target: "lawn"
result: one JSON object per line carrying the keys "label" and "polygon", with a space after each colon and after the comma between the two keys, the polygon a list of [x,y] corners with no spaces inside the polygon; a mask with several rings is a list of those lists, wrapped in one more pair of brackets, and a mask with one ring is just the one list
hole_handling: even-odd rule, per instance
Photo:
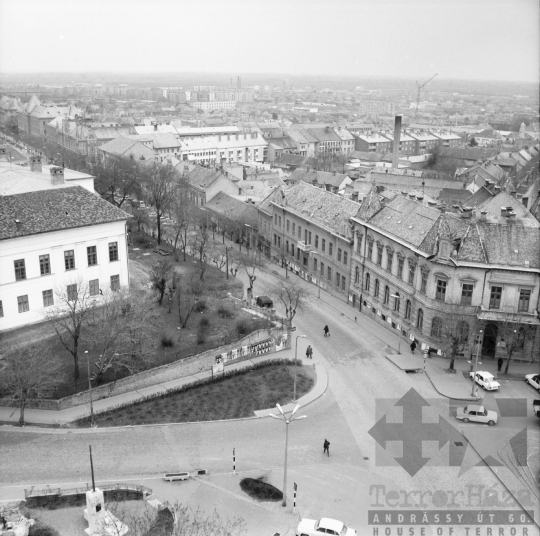
{"label": "lawn", "polygon": [[[274,407],[276,403],[286,404],[291,401],[293,393],[294,364],[271,364],[251,371],[217,380],[176,393],[169,394],[164,397],[138,403],[133,405],[97,415],[94,421],[102,427],[165,423],[208,421],[240,418],[253,416],[253,411]],[[315,373],[312,367],[297,366],[297,397],[301,397],[313,388],[315,381]],[[82,427],[89,427],[89,417],[76,423]]]}

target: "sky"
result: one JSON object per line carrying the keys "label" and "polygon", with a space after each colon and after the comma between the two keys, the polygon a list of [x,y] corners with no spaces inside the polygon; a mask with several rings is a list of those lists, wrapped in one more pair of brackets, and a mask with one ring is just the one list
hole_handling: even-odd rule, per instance
{"label": "sky", "polygon": [[539,0],[171,0],[0,0],[0,72],[188,72],[273,73],[317,75],[427,78],[436,72],[442,78],[537,82],[539,77]]}

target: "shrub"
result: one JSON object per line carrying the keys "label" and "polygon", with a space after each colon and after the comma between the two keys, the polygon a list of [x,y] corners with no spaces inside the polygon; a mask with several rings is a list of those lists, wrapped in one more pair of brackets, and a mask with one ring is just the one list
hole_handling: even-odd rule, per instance
{"label": "shrub", "polygon": [[243,491],[253,498],[263,501],[277,501],[282,500],[284,493],[272,485],[264,482],[263,477],[258,478],[260,479],[245,478],[240,481],[240,486]]}
{"label": "shrub", "polygon": [[249,325],[247,320],[243,319],[239,319],[236,324],[236,330],[239,335],[246,335],[249,331]]}
{"label": "shrub", "polygon": [[197,334],[197,344],[202,344],[207,341],[206,340],[207,333],[209,329],[210,325],[210,320],[206,317],[202,317],[199,322],[199,324]]}
{"label": "shrub", "polygon": [[173,347],[174,345],[174,341],[172,337],[168,335],[164,334],[162,334],[161,337],[161,343],[162,347]]}
{"label": "shrub", "polygon": [[207,309],[207,305],[205,301],[204,300],[200,300],[195,304],[194,311],[200,313],[206,310]]}
{"label": "shrub", "polygon": [[218,315],[222,318],[229,318],[233,317],[234,313],[227,307],[221,304],[217,310]]}
{"label": "shrub", "polygon": [[56,530],[51,527],[41,524],[39,522],[29,528],[28,536],[59,536],[59,534]]}

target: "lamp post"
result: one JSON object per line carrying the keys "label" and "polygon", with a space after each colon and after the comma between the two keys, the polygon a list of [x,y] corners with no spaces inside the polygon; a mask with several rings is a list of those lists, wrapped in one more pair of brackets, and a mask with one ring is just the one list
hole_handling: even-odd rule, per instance
{"label": "lamp post", "polygon": [[301,338],[308,338],[304,335],[296,335],[295,352],[294,373],[294,385],[293,402],[297,401],[296,400],[296,395],[297,375],[297,353],[298,339]]}
{"label": "lamp post", "polygon": [[[400,348],[402,331],[401,328],[401,323],[400,326],[399,332],[398,347],[398,355],[401,355]],[[394,298],[397,300],[399,300],[399,304],[401,303],[401,296],[398,294],[394,294],[390,296]],[[398,310],[401,308],[400,305],[398,309]]]}
{"label": "lamp post", "polygon": [[90,372],[90,368],[89,355],[87,349],[85,352],[87,359],[88,380],[89,388],[90,407],[91,419],[91,428],[95,427],[93,407],[92,390]]}
{"label": "lamp post", "polygon": [[[480,346],[482,338],[482,330],[479,330],[476,356],[474,364],[474,367],[472,371],[473,373],[472,379],[473,383],[471,394],[471,396],[476,398],[477,386],[475,379],[478,364],[482,365],[482,363],[478,361],[480,352]],[[471,365],[472,367],[472,360],[468,361]]]}
{"label": "lamp post", "polygon": [[288,420],[286,417],[280,405],[276,404],[281,416],[273,414],[269,414],[269,416],[275,419],[280,420],[284,422],[286,426],[285,456],[284,461],[284,472],[283,495],[282,506],[285,507],[286,505],[286,497],[287,475],[287,469],[288,447],[288,426],[291,422],[307,418],[305,415],[294,418],[293,417],[296,412],[300,407],[299,404],[295,407],[290,416]]}

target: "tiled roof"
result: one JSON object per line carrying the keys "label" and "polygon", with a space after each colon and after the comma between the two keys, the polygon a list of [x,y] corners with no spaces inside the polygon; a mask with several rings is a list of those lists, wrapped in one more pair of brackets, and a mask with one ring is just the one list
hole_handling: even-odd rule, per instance
{"label": "tiled roof", "polygon": [[223,192],[220,192],[205,204],[205,209],[224,215],[229,218],[238,222],[245,223],[251,225],[254,229],[258,229],[258,213],[255,205],[238,200],[230,196]]}
{"label": "tiled roof", "polygon": [[341,141],[341,139],[335,132],[333,128],[327,127],[329,128],[310,128],[309,131],[312,135],[316,137],[319,142],[334,141]]}
{"label": "tiled roof", "polygon": [[312,169],[308,170],[303,168],[296,169],[289,177],[287,182],[291,183],[297,181],[303,181],[311,184],[326,185],[334,187],[339,187],[348,176],[349,175],[322,171]]}
{"label": "tiled roof", "polygon": [[287,192],[287,186],[277,188],[272,192],[258,205],[258,209],[262,211],[271,216],[273,211],[272,208],[272,202],[281,200],[283,193]]}
{"label": "tiled roof", "polygon": [[0,240],[15,238],[32,235],[111,222],[127,220],[131,216],[98,196],[79,186],[75,186],[0,197]]}
{"label": "tiled roof", "polygon": [[[375,184],[372,184],[368,194],[363,201],[357,214],[356,217],[362,220],[367,221],[371,219],[383,206],[380,199],[378,190]],[[358,181],[355,182],[355,191],[359,190],[359,184],[363,184]],[[370,183],[364,183],[366,186]]]}
{"label": "tiled roof", "polygon": [[466,203],[466,202],[472,195],[470,191],[465,189],[465,190],[452,189],[448,188],[443,188],[439,193],[439,201],[446,204],[449,207],[455,204],[461,205]]}
{"label": "tiled roof", "polygon": [[153,143],[153,147],[156,149],[163,148],[180,147],[181,143],[177,139],[174,134],[170,133],[160,133],[156,134],[149,134],[152,138]]}
{"label": "tiled roof", "polygon": [[190,166],[191,168],[187,175],[187,179],[190,184],[204,189],[211,185],[220,175],[220,173],[203,167],[202,166],[194,165],[195,166]]}
{"label": "tiled roof", "polygon": [[320,227],[337,234],[343,234],[343,224],[348,225],[348,220],[358,212],[360,205],[355,202],[302,181],[288,187],[285,191],[285,198],[283,202],[278,198],[277,204],[284,206],[287,210]]}
{"label": "tiled roof", "polygon": [[133,155],[136,159],[142,156],[146,159],[154,159],[154,151],[135,139],[120,136],[115,138],[100,146],[98,150],[108,153],[120,156],[126,156]]}
{"label": "tiled roof", "polygon": [[[501,213],[501,207],[512,207],[513,211],[516,215],[517,218],[532,218],[536,223],[536,219],[522,203],[521,201],[514,197],[503,191],[501,191],[492,196],[487,197],[473,205],[469,205],[481,210],[487,211],[487,213],[493,216],[500,217]],[[507,221],[503,216],[501,221]]]}

